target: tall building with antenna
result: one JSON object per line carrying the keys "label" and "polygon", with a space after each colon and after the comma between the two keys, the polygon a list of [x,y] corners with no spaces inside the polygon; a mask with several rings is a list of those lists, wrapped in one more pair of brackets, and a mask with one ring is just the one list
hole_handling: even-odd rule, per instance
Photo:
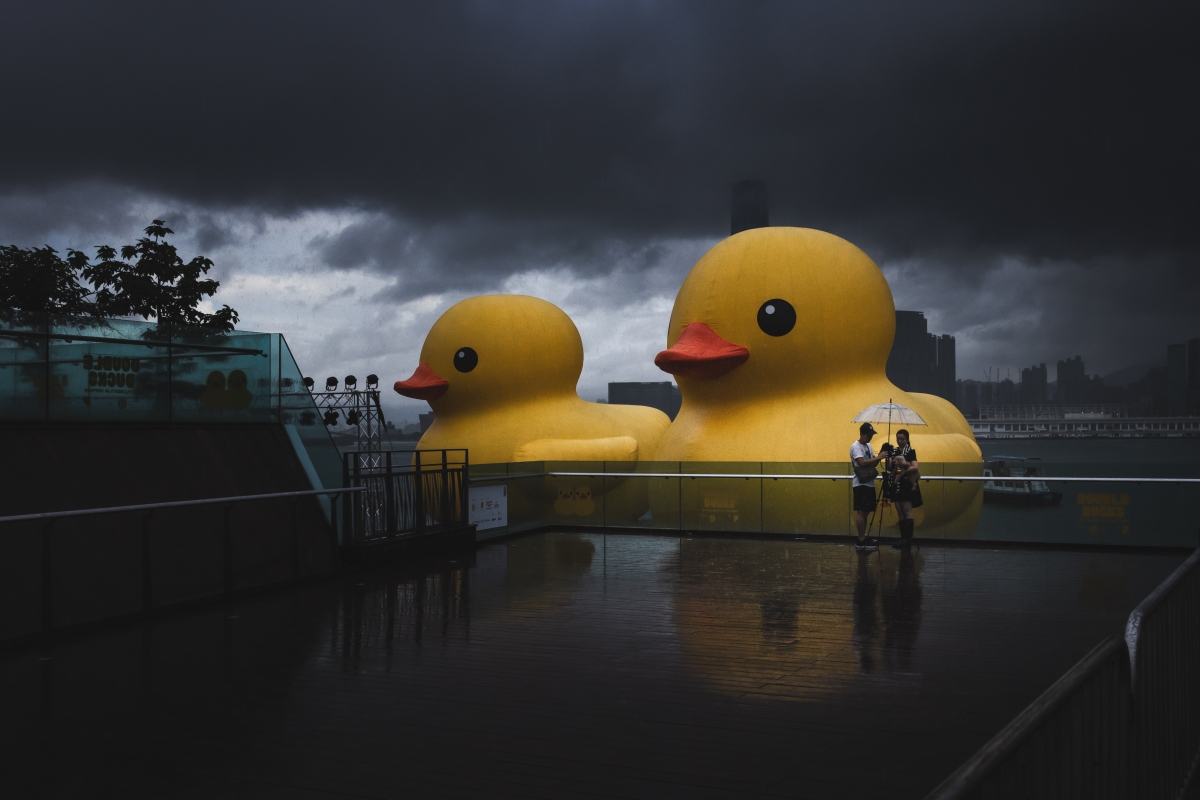
{"label": "tall building with antenna", "polygon": [[954,402],[956,389],[956,367],[955,338],[950,335],[930,334],[924,312],[896,310],[896,334],[886,367],[888,379],[902,390],[932,394]]}
{"label": "tall building with antenna", "polygon": [[753,228],[769,227],[768,195],[765,183],[757,180],[747,179],[735,183],[732,188],[731,217],[731,235]]}

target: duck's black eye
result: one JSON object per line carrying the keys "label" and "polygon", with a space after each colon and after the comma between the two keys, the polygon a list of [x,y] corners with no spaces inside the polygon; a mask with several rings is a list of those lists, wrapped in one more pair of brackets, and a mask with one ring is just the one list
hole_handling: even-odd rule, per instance
{"label": "duck's black eye", "polygon": [[785,335],[792,330],[796,322],[796,312],[792,305],[783,299],[773,299],[764,303],[758,311],[757,320],[760,329],[768,335],[777,337]]}
{"label": "duck's black eye", "polygon": [[458,350],[454,357],[454,365],[457,370],[464,373],[472,371],[478,363],[478,356],[475,350],[469,347],[463,347]]}

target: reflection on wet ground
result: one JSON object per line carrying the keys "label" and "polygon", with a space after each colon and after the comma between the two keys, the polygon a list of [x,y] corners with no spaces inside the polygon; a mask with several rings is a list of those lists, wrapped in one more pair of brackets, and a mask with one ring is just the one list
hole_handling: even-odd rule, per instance
{"label": "reflection on wet ground", "polygon": [[5,796],[240,797],[921,797],[1108,633],[1120,633],[1129,610],[1183,560],[1182,556],[930,548],[862,554],[834,542],[545,533],[479,547],[474,556],[362,573],[240,603],[99,632],[0,657],[0,789]]}

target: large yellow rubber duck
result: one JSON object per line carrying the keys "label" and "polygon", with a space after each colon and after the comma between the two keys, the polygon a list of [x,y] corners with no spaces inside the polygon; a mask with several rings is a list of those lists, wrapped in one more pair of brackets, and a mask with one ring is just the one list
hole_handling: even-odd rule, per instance
{"label": "large yellow rubber duck", "polygon": [[[656,451],[659,461],[710,462],[820,462],[849,465],[849,446],[859,433],[853,418],[871,405],[892,402],[914,409],[927,424],[908,427],[926,476],[938,461],[970,466],[961,475],[981,471],[982,456],[968,423],[952,404],[936,396],[902,391],[887,380],[885,369],[895,331],[895,308],[889,286],[881,271],[863,251],[837,236],[812,229],[771,227],[746,230],[718,243],[696,263],[678,293],[669,324],[668,349],[658,354],[654,363],[677,378],[683,397],[683,407]],[[937,515],[942,523],[979,503],[977,484],[957,484],[963,496]],[[876,436],[876,449],[886,436]]]}
{"label": "large yellow rubber duck", "polygon": [[[470,297],[452,306],[434,323],[423,345],[418,369],[409,379],[395,382],[395,390],[405,396],[428,401],[435,412],[434,422],[418,443],[421,449],[467,448],[471,464],[540,461],[634,462],[651,457],[670,422],[665,413],[649,407],[592,403],[582,400],[575,390],[585,359],[578,329],[565,312],[547,301],[519,294]],[[570,487],[579,495],[581,487]]]}

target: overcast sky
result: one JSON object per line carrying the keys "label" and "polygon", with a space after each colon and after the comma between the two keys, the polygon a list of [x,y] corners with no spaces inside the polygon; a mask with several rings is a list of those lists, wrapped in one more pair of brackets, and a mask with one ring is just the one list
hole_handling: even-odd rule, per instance
{"label": "overcast sky", "polygon": [[[1200,5],[1180,2],[726,2],[324,2],[14,2],[5,5],[0,75],[0,244],[86,248],[132,241],[152,218],[166,218],[185,257],[210,255],[222,284],[216,300],[240,310],[244,329],[284,332],[306,374],[378,373],[387,385],[412,373],[425,334],[442,310],[466,295],[523,292],[556,302],[574,318],[585,340],[584,398],[603,397],[609,380],[668,380],[651,362],[663,345],[673,296],[696,259],[728,232],[730,185],[745,176],[767,181],[773,223],[826,229],[862,246],[886,272],[899,307],[925,311],[935,332],[958,336],[958,377],[1046,361],[1081,353],[1092,373],[1165,359],[1166,344],[1199,335],[1200,48],[1194,44]],[[390,396],[387,407],[400,422],[425,405]]]}

